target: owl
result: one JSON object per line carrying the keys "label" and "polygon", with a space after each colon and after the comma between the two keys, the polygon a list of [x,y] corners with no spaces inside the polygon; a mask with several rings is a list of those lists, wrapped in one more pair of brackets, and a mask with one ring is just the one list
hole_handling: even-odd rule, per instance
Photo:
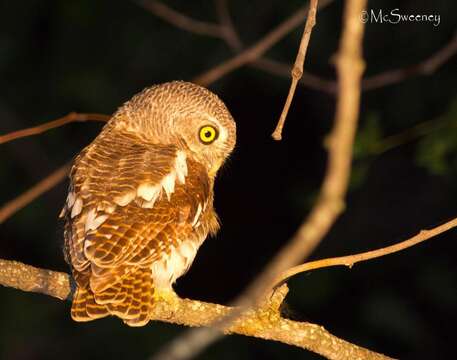
{"label": "owl", "polygon": [[69,176],[70,181],[68,195],[61,215],[64,219],[64,251],[66,260],[71,267],[76,286],[71,309],[71,317],[77,321],[88,321],[111,315],[117,316],[130,326],[143,326],[148,322],[151,308],[161,298],[169,300],[177,297],[172,288],[173,283],[189,269],[199,248],[206,237],[217,232],[219,224],[213,205],[213,188],[217,171],[233,150],[236,140],[236,125],[225,105],[217,96],[204,88],[188,82],[174,81],[147,88],[120,107],[92,143],[75,158]]}

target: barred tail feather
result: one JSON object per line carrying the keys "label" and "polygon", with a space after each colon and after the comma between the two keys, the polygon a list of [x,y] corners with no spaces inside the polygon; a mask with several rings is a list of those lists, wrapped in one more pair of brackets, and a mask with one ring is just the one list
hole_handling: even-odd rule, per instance
{"label": "barred tail feather", "polygon": [[110,315],[114,315],[120,318],[129,326],[143,326],[147,324],[149,320],[149,316],[153,302],[153,294],[154,290],[150,268],[137,268],[124,276],[120,281],[108,288],[100,292],[96,293],[89,289],[78,287],[73,302],[71,314],[73,319],[77,321],[89,321]]}
{"label": "barred tail feather", "polygon": [[132,296],[132,302],[127,313],[129,316],[123,320],[128,325],[134,327],[143,326],[148,323],[152,304],[153,304],[153,287],[151,273],[151,269],[138,269],[135,273],[135,279],[133,283]]}
{"label": "barred tail feather", "polygon": [[89,289],[78,288],[75,293],[72,305],[71,311],[71,315],[74,320],[80,322],[84,322],[93,320],[104,317],[110,315],[106,306],[97,303],[93,294]]}

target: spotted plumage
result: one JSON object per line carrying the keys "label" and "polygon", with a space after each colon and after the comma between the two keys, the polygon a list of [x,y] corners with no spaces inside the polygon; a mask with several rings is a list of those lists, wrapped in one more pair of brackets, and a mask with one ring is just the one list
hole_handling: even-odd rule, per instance
{"label": "spotted plumage", "polygon": [[71,170],[68,196],[61,215],[65,220],[65,254],[77,285],[71,312],[72,318],[77,321],[87,321],[110,315],[118,316],[130,326],[142,326],[148,322],[150,310],[157,298],[156,293],[172,292],[172,285],[191,265],[198,249],[207,236],[216,232],[219,227],[217,216],[213,208],[213,186],[216,172],[233,149],[236,137],[235,123],[222,101],[216,95],[201,87],[187,82],[171,82],[149,88],[135,96],[118,110],[93,142],[76,157]]}

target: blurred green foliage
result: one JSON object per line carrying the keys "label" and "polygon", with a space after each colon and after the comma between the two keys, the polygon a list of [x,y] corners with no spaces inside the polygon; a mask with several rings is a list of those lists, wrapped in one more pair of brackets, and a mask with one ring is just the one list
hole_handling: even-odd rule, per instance
{"label": "blurred green foliage", "polygon": [[433,121],[437,123],[437,129],[432,131],[421,139],[418,144],[417,163],[425,168],[433,174],[443,176],[452,174],[453,176],[457,175],[455,171],[457,168],[457,98],[455,98],[449,107],[446,113]]}

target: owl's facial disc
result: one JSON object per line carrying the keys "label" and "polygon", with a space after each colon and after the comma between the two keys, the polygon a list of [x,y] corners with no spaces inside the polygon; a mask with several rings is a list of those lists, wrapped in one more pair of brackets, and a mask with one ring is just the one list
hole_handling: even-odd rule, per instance
{"label": "owl's facial disc", "polygon": [[219,119],[206,113],[200,113],[193,116],[188,116],[175,124],[178,126],[178,134],[182,136],[193,157],[198,161],[206,166],[210,174],[214,175],[230,153],[233,147],[232,141],[229,141],[229,131]]}

